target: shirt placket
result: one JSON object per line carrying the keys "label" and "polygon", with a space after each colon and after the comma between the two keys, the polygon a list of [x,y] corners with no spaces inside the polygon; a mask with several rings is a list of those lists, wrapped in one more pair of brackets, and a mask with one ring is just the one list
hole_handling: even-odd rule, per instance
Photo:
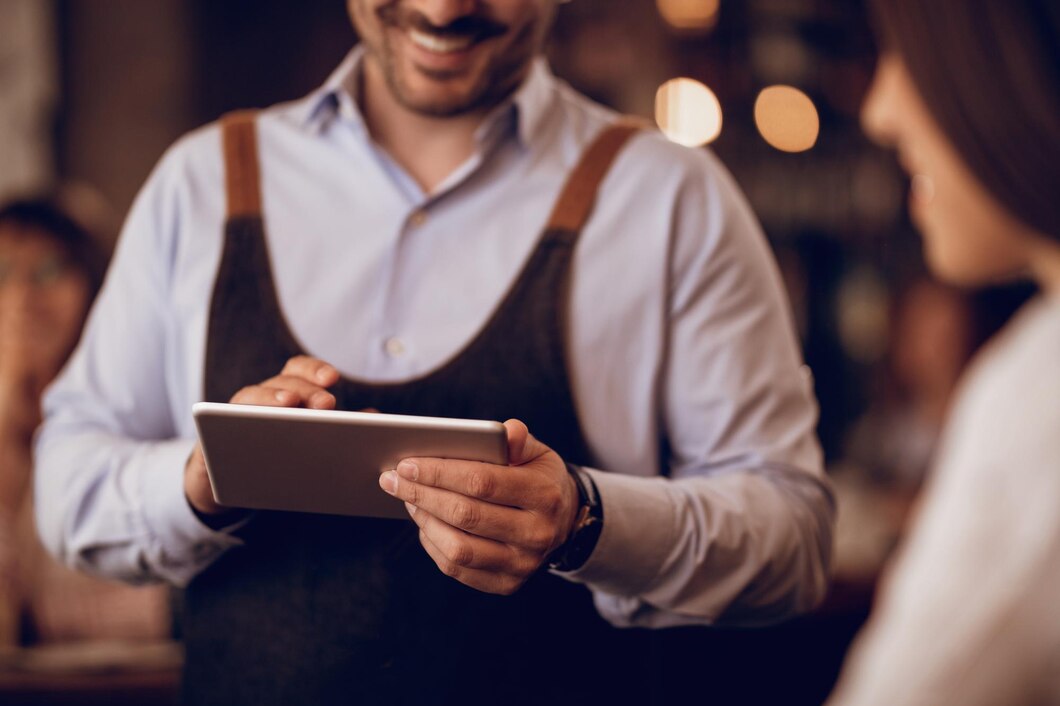
{"label": "shirt placket", "polygon": [[402,296],[403,284],[416,281],[416,273],[411,271],[410,249],[421,245],[412,243],[414,239],[430,239],[433,230],[445,227],[446,200],[453,197],[462,189],[471,188],[466,182],[480,169],[513,131],[504,129],[513,126],[511,121],[505,121],[507,113],[500,113],[484,124],[476,137],[477,148],[473,154],[457,168],[430,194],[425,193],[404,169],[380,148],[375,147],[378,157],[386,166],[386,171],[408,198],[410,207],[399,225],[387,263],[375,344],[381,372],[388,378],[409,377],[423,372],[417,353],[417,336],[425,335],[411,328],[412,313],[409,309],[408,298]]}

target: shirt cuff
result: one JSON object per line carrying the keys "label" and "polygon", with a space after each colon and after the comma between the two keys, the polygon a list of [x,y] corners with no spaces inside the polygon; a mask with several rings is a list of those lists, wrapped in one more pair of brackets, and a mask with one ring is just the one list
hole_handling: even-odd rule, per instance
{"label": "shirt cuff", "polygon": [[570,572],[552,572],[569,580],[590,585],[593,589],[619,596],[634,596],[646,592],[658,578],[675,544],[675,515],[674,504],[665,480],[620,474],[585,468],[596,485],[604,515],[603,529],[594,550],[582,567]]}
{"label": "shirt cuff", "polygon": [[245,520],[219,530],[212,530],[197,518],[187,500],[184,490],[183,478],[185,465],[196,443],[195,439],[179,439],[152,445],[149,459],[143,459],[140,476],[140,487],[144,522],[152,549],[151,554],[154,572],[172,584],[183,586],[230,547],[241,545],[242,541],[230,533],[241,527]]}

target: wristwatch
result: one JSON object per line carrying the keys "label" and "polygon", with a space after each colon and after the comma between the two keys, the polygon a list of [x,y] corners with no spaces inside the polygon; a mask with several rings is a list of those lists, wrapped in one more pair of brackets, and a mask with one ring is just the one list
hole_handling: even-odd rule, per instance
{"label": "wristwatch", "polygon": [[548,568],[558,571],[573,571],[581,567],[587,560],[595,548],[603,527],[603,508],[593,479],[582,467],[567,462],[567,469],[575,483],[579,499],[579,508],[570,535],[567,540],[548,556]]}

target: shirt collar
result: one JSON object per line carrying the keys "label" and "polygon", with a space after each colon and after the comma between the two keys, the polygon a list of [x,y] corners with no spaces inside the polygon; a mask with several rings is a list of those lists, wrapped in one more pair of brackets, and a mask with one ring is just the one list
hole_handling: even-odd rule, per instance
{"label": "shirt collar", "polygon": [[354,47],[321,86],[304,99],[298,119],[303,126],[312,131],[319,132],[336,117],[348,118],[361,130],[365,129],[363,118],[356,104],[358,85],[357,76],[365,49],[359,45]]}
{"label": "shirt collar", "polygon": [[533,62],[526,78],[510,99],[516,110],[518,126],[518,136],[524,146],[529,146],[538,135],[552,109],[556,93],[556,81],[549,68],[547,61],[542,57],[537,57]]}
{"label": "shirt collar", "polygon": [[[476,133],[476,139],[482,143],[514,122],[517,136],[522,146],[529,146],[537,136],[550,111],[555,95],[555,80],[544,57],[538,57],[533,61],[524,81],[508,99],[488,114]],[[299,122],[311,131],[320,131],[336,117],[349,121],[359,132],[366,133],[366,125],[357,103],[358,83],[357,79],[364,53],[363,45],[354,47],[320,87],[307,96],[300,107]]]}

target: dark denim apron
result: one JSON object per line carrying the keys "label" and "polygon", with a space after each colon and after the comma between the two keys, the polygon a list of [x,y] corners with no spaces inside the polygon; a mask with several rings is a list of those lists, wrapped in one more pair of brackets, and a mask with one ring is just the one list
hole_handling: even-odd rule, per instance
{"label": "dark denim apron", "polygon": [[[189,584],[185,597],[184,633],[187,647],[183,698],[195,704],[462,704],[623,703],[644,698],[641,665],[647,643],[634,631],[614,630],[596,614],[588,589],[540,571],[514,596],[495,596],[473,590],[443,575],[420,546],[412,522],[261,511],[239,532],[246,544],[229,551]],[[572,463],[593,463],[573,403],[565,358],[566,307],[572,252],[601,182],[616,154],[637,128],[623,122],[602,132],[571,174],[537,247],[486,325],[460,353],[432,373],[397,385],[343,378],[333,389],[340,409],[497,420],[520,418],[536,436]],[[228,208],[224,248],[212,295],[205,366],[205,400],[226,402],[239,388],[276,376],[290,357],[308,352],[296,340],[282,314],[272,276],[261,206],[254,114],[241,112],[223,120]]]}

